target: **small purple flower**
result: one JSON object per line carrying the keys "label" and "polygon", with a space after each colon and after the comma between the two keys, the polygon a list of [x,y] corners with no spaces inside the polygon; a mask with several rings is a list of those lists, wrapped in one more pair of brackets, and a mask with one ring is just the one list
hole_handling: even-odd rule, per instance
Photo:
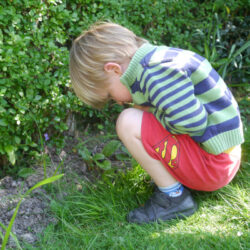
{"label": "small purple flower", "polygon": [[44,134],[45,140],[46,141],[48,141],[50,139],[48,134],[46,133]]}

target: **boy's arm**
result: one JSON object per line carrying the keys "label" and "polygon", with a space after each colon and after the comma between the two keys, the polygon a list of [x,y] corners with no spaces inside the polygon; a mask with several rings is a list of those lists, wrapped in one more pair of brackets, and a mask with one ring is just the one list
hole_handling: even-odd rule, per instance
{"label": "boy's arm", "polygon": [[180,134],[198,135],[203,134],[207,126],[207,113],[204,106],[195,95],[192,80],[188,77],[186,73],[180,70],[175,70],[171,73],[174,77],[164,77],[168,80],[162,80],[162,81],[158,78],[154,80],[154,77],[150,78],[150,84],[147,85],[147,89],[149,90],[149,97],[152,104],[155,107],[154,114],[157,118],[170,132]]}

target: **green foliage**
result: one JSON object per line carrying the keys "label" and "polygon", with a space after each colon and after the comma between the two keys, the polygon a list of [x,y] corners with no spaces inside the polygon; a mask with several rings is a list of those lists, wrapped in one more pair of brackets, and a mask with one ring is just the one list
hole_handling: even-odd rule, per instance
{"label": "green foliage", "polygon": [[[247,15],[245,19],[240,19],[244,17],[239,15],[240,16],[233,17],[229,15],[230,9],[225,5],[228,15],[226,19],[216,13],[215,12],[213,20],[207,25],[206,29],[196,29],[196,33],[194,33],[191,43],[195,45],[197,48],[191,47],[192,50],[196,50],[198,53],[202,54],[211,62],[213,66],[226,81],[231,86],[247,86],[249,81],[248,72],[250,57],[249,59],[250,51],[249,35],[245,26],[249,19]],[[238,11],[240,6],[243,13],[243,6],[241,2],[234,11]],[[203,46],[197,45],[197,40],[203,42]],[[238,36],[234,36],[237,30],[239,32]]]}
{"label": "green foliage", "polygon": [[146,0],[139,1],[131,0],[118,1],[114,0],[77,0],[73,1],[59,0],[42,1],[38,0],[15,0],[11,1],[1,1],[0,6],[0,76],[0,165],[7,165],[7,159],[14,165],[23,156],[36,156],[41,144],[41,140],[38,131],[41,131],[42,137],[46,132],[50,138],[50,142],[60,147],[63,142],[62,138],[63,132],[67,129],[66,120],[70,111],[80,115],[86,124],[88,123],[100,129],[109,125],[110,121],[121,109],[116,106],[107,107],[102,111],[93,110],[81,104],[71,91],[68,71],[68,53],[72,40],[92,23],[98,20],[111,20],[126,26],[139,35],[154,43],[180,47],[194,50],[205,56],[210,57],[216,66],[223,68],[222,72],[231,84],[246,83],[248,78],[246,65],[249,61],[249,48],[245,48],[248,37],[248,29],[249,15],[246,7],[250,2],[246,0],[239,1],[233,0],[200,1]]}
{"label": "green foliage", "polygon": [[0,63],[2,68],[0,84],[0,155],[7,153],[12,164],[16,161],[15,155],[18,150],[33,155],[38,148],[38,129],[34,123],[33,115],[38,122],[39,128],[44,134],[47,131],[56,135],[63,132],[67,128],[64,122],[67,114],[66,111],[74,106],[77,102],[74,96],[68,89],[69,85],[68,71],[67,67],[68,63],[68,51],[66,47],[59,45],[65,42],[68,37],[63,29],[64,21],[68,12],[63,5],[55,5],[52,3],[44,3],[40,1],[2,1],[0,8],[0,25],[1,31],[0,35],[1,51]]}
{"label": "green foliage", "polygon": [[121,145],[122,144],[118,141],[116,140],[112,140],[107,144],[105,145],[102,151],[102,152],[106,157],[110,157]]}
{"label": "green foliage", "polygon": [[18,176],[24,178],[25,178],[35,173],[35,171],[33,169],[29,168],[21,168],[18,172]]}
{"label": "green foliage", "polygon": [[[123,146],[122,148],[122,145],[120,141],[116,140],[112,140],[107,143],[104,146],[100,153],[94,153],[90,151],[87,147],[87,146],[80,142],[77,146],[79,155],[81,156],[88,166],[90,168],[92,168],[96,166],[103,170],[110,170],[111,168],[111,159],[110,161],[111,156],[115,154],[115,158],[121,160],[128,160],[130,157],[127,151],[126,153]],[[117,151],[120,147],[123,151],[121,152],[117,152]]]}

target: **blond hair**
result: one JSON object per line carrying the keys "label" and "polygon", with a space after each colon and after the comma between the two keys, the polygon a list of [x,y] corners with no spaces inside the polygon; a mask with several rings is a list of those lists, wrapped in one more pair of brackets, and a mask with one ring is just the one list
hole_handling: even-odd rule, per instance
{"label": "blond hair", "polygon": [[104,65],[109,62],[121,63],[128,58],[130,58],[141,45],[147,41],[142,38],[138,37],[130,30],[120,25],[109,22],[100,22],[91,26],[88,30],[83,32],[79,37],[74,40],[70,52],[70,64],[69,62],[70,75],[73,88],[77,96],[85,103],[94,107],[99,108],[103,106],[107,101],[107,97],[101,95],[102,90],[107,86],[107,75],[104,70]]}

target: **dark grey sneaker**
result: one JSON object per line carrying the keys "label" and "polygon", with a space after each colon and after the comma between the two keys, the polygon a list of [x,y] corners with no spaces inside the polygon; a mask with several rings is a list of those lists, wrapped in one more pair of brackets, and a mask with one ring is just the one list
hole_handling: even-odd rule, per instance
{"label": "dark grey sneaker", "polygon": [[157,189],[143,207],[140,207],[131,211],[127,216],[127,220],[132,223],[139,223],[137,224],[164,221],[169,220],[177,218],[184,218],[189,216],[193,214],[197,209],[197,204],[193,199],[189,190],[184,187],[182,195],[178,197],[169,197],[165,194]]}

